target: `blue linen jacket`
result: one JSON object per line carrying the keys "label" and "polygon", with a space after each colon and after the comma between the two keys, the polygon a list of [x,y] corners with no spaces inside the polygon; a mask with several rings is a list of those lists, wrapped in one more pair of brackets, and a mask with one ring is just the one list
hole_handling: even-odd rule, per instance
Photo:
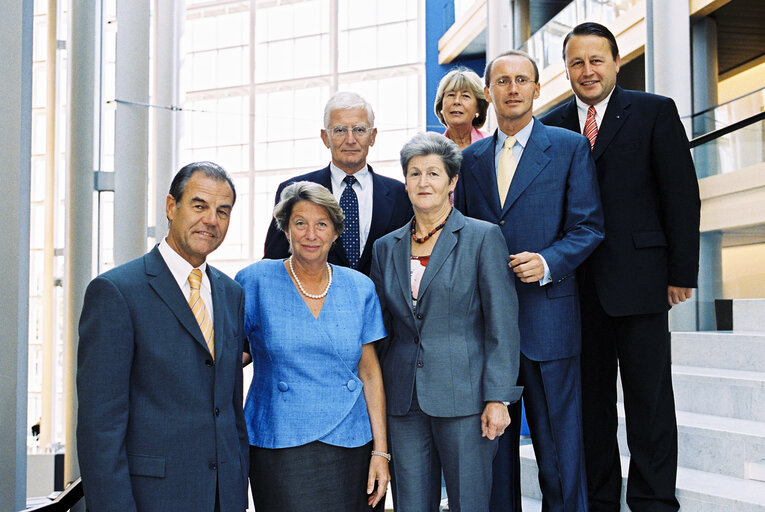
{"label": "blue linen jacket", "polygon": [[240,271],[235,278],[245,289],[245,308],[244,331],[249,340],[254,367],[252,380],[245,404],[245,416],[251,445],[266,448],[283,448],[303,445],[317,440],[337,446],[352,447],[362,446],[372,439],[371,428],[358,367],[363,344],[386,337],[379,302],[371,279],[354,270],[333,265],[333,280],[319,317],[315,318],[293,284],[282,260],[262,260]]}

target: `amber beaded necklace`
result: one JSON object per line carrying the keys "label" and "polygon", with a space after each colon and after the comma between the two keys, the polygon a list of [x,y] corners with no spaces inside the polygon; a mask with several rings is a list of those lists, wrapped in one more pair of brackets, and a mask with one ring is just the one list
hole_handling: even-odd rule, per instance
{"label": "amber beaded necklace", "polygon": [[437,232],[443,228],[447,222],[453,209],[452,209],[443,221],[429,232],[428,234],[421,238],[416,237],[416,218],[413,218],[411,224],[411,234],[413,241],[420,244],[424,243],[428,240]]}

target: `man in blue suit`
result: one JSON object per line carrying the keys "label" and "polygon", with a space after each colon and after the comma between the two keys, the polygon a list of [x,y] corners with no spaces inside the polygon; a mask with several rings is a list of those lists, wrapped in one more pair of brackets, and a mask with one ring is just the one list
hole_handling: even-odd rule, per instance
{"label": "man in blue suit", "polygon": [[[331,191],[342,207],[346,216],[346,230],[330,251],[328,259],[331,263],[356,269],[369,276],[371,266],[372,246],[377,239],[407,223],[413,215],[411,205],[402,182],[375,174],[366,161],[370,147],[374,145],[377,131],[374,125],[374,113],[370,104],[359,95],[351,92],[337,92],[327,101],[324,113],[324,127],[321,131],[322,141],[331,152],[331,163],[323,169],[292,178],[280,184],[276,194],[275,203],[279,202],[280,194],[286,186],[297,181],[309,181],[321,184]],[[272,219],[265,241],[264,258],[281,259],[289,256],[289,245],[285,236]]]}
{"label": "man in blue suit", "polygon": [[[521,357],[518,384],[524,386],[526,410],[537,461],[545,511],[587,511],[587,501],[582,439],[580,388],[580,319],[575,270],[603,239],[603,220],[594,165],[586,138],[572,132],[544,126],[532,117],[533,101],[539,94],[538,70],[534,61],[524,52],[509,51],[488,62],[485,73],[485,95],[494,107],[499,128],[492,137],[476,142],[464,150],[461,174],[455,193],[455,206],[466,215],[496,223],[500,226],[508,247],[518,296]],[[512,428],[503,437],[495,460],[492,499],[492,511],[520,510],[520,489],[518,455],[520,408],[511,406]]]}
{"label": "man in blue suit", "polygon": [[77,442],[86,506],[92,512],[144,512],[176,510],[207,512],[241,512],[247,509],[248,439],[242,408],[243,293],[239,284],[205,263],[206,257],[224,241],[235,199],[234,183],[224,169],[209,161],[186,165],[175,177],[166,200],[166,213],[170,226],[168,236],[147,254],[96,277],[87,287],[79,328],[77,391],[79,400]]}

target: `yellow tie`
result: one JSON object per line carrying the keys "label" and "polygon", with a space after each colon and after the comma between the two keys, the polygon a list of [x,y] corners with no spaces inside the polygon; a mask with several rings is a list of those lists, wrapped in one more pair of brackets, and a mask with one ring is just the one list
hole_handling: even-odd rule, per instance
{"label": "yellow tie", "polygon": [[509,187],[513,178],[517,165],[512,149],[516,141],[514,137],[510,136],[505,139],[504,147],[500,157],[497,172],[497,185],[501,207],[503,207],[508,193]]}
{"label": "yellow tie", "polygon": [[209,350],[214,360],[214,333],[212,321],[201,295],[200,291],[202,279],[202,273],[200,269],[193,269],[188,278],[189,285],[191,290],[189,298],[189,304],[194,315],[199,325]]}

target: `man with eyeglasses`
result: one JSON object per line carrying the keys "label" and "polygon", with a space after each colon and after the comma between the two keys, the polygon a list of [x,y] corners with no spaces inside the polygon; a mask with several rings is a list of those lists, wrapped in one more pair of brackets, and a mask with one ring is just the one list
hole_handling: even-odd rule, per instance
{"label": "man with eyeglasses", "polygon": [[[372,246],[378,238],[404,225],[413,215],[411,206],[402,182],[375,174],[366,161],[370,147],[374,145],[377,133],[372,106],[358,94],[351,92],[336,92],[327,102],[324,112],[324,127],[321,131],[321,139],[331,152],[331,163],[323,169],[292,178],[279,185],[276,195],[278,203],[282,190],[289,184],[298,181],[309,181],[318,183],[330,190],[338,201],[345,214],[345,231],[330,251],[328,261],[334,264],[353,268],[369,276],[371,261]],[[272,219],[265,242],[264,258],[281,259],[289,256],[289,243]]]}
{"label": "man with eyeglasses", "polygon": [[[575,270],[603,239],[603,219],[594,164],[587,139],[573,132],[544,126],[533,117],[533,102],[539,95],[538,69],[532,58],[521,51],[507,51],[488,63],[485,72],[485,96],[495,109],[498,127],[493,136],[477,142],[464,150],[461,171],[455,192],[455,206],[466,215],[498,224],[506,240],[518,298],[521,357],[518,384],[524,386],[525,405],[537,463],[544,511],[587,511],[587,497],[581,423],[580,332],[579,305]],[[492,512],[520,511],[520,471],[519,462],[520,404],[510,405],[511,425],[500,440],[495,458],[491,507]]]}

